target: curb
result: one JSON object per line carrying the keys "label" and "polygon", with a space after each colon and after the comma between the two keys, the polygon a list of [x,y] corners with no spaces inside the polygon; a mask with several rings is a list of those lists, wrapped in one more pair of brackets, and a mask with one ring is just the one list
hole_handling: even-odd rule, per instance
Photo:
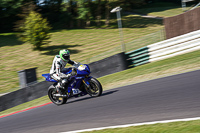
{"label": "curb", "polygon": [[9,114],[0,116],[0,118],[2,118],[16,114],[27,111],[33,109],[45,106],[51,104],[53,102],[49,102],[41,105],[31,107],[23,110],[14,112]]}

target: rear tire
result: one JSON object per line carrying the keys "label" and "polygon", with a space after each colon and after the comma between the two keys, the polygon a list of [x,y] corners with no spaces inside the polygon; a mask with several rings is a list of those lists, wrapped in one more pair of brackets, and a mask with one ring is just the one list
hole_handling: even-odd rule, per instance
{"label": "rear tire", "polygon": [[48,94],[49,98],[53,103],[57,105],[61,105],[67,102],[67,98],[65,97],[55,97],[54,94],[59,94],[56,90],[56,88],[52,85],[51,85],[48,90]]}
{"label": "rear tire", "polygon": [[88,88],[86,88],[87,93],[92,97],[97,97],[101,95],[103,90],[101,84],[97,79],[93,78],[92,77],[89,81],[90,86],[89,84],[90,87]]}

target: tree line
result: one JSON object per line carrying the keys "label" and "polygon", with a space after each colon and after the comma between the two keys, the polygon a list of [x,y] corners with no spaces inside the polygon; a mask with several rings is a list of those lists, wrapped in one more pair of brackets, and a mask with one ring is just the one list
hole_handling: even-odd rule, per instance
{"label": "tree line", "polygon": [[[119,6],[123,8],[123,11],[130,11],[133,9],[140,8],[148,4],[149,3],[157,1],[180,2],[180,0],[0,0],[0,32],[4,32],[13,31],[13,27],[15,27],[16,23],[17,22],[22,19],[20,14],[27,14],[24,10],[24,8],[28,7],[27,4],[31,2],[36,6],[35,10],[41,14],[42,14],[42,17],[47,18],[50,24],[53,28],[53,29],[74,28],[83,28],[88,27],[92,25],[97,26],[97,27],[102,25],[107,26],[109,26],[110,22],[110,10],[115,7]],[[100,20],[104,19],[104,21]]]}
{"label": "tree line", "polygon": [[144,4],[146,0],[131,0],[133,1],[125,0],[0,0],[0,32],[5,31],[12,31],[16,21],[20,20],[21,19],[19,14],[24,14],[23,9],[27,3],[31,2],[36,5],[36,8],[39,13],[48,20],[54,29],[65,28],[83,28],[91,25],[91,21],[95,22],[97,26],[101,26],[100,21],[102,19],[106,19],[105,23],[108,27],[109,23],[110,11],[113,7],[120,5],[124,6],[125,4],[127,8],[136,7],[138,7]]}

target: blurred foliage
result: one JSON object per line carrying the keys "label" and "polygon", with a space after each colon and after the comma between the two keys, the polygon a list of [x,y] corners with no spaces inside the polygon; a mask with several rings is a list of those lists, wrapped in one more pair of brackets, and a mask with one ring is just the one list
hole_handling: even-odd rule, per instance
{"label": "blurred foliage", "polygon": [[0,0],[0,21],[1,19],[0,24],[0,32],[12,29],[13,23],[16,19],[17,19],[16,14],[19,13],[19,9],[21,6],[23,2],[23,0]]}
{"label": "blurred foliage", "polygon": [[[172,3],[171,5],[175,5],[181,7],[181,0],[0,0],[0,20],[1,18],[0,25],[0,32],[5,32],[12,31],[15,24],[20,18],[19,14],[23,13],[23,7],[26,6],[26,3],[33,2],[36,6],[39,12],[43,17],[47,19],[54,29],[85,28],[90,27],[92,22],[95,22],[95,26],[98,28],[103,26],[109,28],[110,20],[112,16],[110,13],[111,10],[116,7],[119,6],[123,8],[122,12],[132,12],[136,9],[147,8],[152,7],[152,3],[158,3],[155,7],[160,7],[160,3],[167,3],[162,5],[168,6]],[[200,0],[196,0],[187,3],[187,5],[192,4],[197,4]],[[175,6],[169,6],[173,8]],[[106,20],[103,23],[102,20]],[[113,16],[116,17],[114,13]],[[165,10],[165,8],[162,9]]]}
{"label": "blurred foliage", "polygon": [[31,11],[29,15],[25,18],[25,24],[20,27],[19,28],[24,32],[20,34],[20,40],[24,42],[28,42],[34,45],[34,49],[40,50],[42,45],[46,43],[45,40],[48,40],[50,37],[49,33],[48,33],[51,28],[48,24],[47,19],[42,18],[41,14],[38,13],[34,11]]}
{"label": "blurred foliage", "polygon": [[[140,7],[145,4],[145,0],[130,0],[132,1],[126,0],[42,0],[44,1],[38,0],[0,0],[0,15],[1,13],[0,20],[1,18],[0,27],[0,32],[5,32],[12,31],[14,26],[17,21],[21,20],[20,16],[17,14],[21,14],[23,11],[23,7],[26,6],[26,3],[33,2],[36,6],[42,16],[48,19],[53,28],[53,29],[74,28],[84,28],[90,26],[90,21],[94,21],[96,22],[96,26],[103,25],[109,25],[110,14],[110,10],[115,7],[118,6],[122,6],[125,12],[126,8],[128,10],[132,8],[133,7]],[[106,17],[106,22],[102,23],[100,23],[102,19],[105,19]]]}

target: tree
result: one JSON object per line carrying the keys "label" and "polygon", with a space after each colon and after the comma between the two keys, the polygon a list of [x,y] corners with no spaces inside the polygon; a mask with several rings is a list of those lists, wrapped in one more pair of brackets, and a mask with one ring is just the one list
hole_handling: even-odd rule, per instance
{"label": "tree", "polygon": [[17,13],[23,2],[23,0],[0,0],[0,12],[1,16],[0,16],[1,18],[6,17],[10,17],[8,16],[15,15]]}
{"label": "tree", "polygon": [[45,44],[45,40],[49,39],[50,37],[49,33],[48,33],[51,28],[48,24],[47,20],[43,18],[42,18],[41,14],[38,13],[34,11],[31,11],[27,17],[25,19],[25,23],[20,28],[23,32],[20,36],[20,40],[25,41],[23,42],[28,42],[34,45],[34,49],[40,50],[42,45]]}
{"label": "tree", "polygon": [[75,27],[75,23],[74,22],[76,19],[78,15],[77,10],[77,2],[73,0],[70,0],[66,3],[67,5],[66,9],[69,14],[70,14],[70,18],[71,18],[69,21],[70,24],[69,25],[70,28],[74,28]]}
{"label": "tree", "polygon": [[0,24],[0,32],[4,32],[11,31],[13,27],[13,23],[18,19],[15,15],[20,12],[19,11],[19,10],[23,2],[23,0],[0,0],[0,21],[1,19]]}
{"label": "tree", "polygon": [[101,6],[102,6],[101,3],[102,3],[101,0],[97,0],[98,3],[96,4],[98,4],[96,17],[97,21],[97,26],[100,26],[101,24],[101,13],[102,15],[101,10],[102,9]]}
{"label": "tree", "polygon": [[110,20],[110,1],[108,0],[106,0],[106,13],[105,11],[106,16],[105,14],[106,18],[105,25],[108,26],[109,26]]}
{"label": "tree", "polygon": [[89,26],[90,25],[90,21],[92,18],[91,11],[90,10],[90,6],[89,6],[91,2],[91,0],[86,0],[88,1],[82,0],[78,0],[78,12],[79,16],[78,19],[81,19],[86,20],[86,25]]}

